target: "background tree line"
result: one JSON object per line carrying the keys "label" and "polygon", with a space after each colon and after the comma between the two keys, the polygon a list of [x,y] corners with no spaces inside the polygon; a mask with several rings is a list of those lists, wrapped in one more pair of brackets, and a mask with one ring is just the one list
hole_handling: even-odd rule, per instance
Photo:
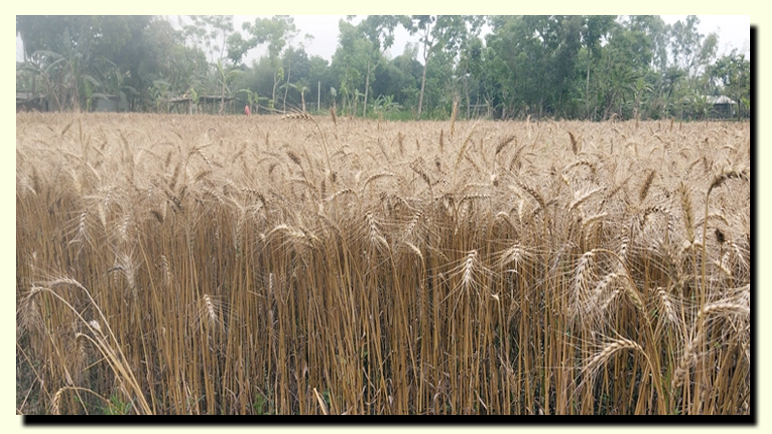
{"label": "background tree line", "polygon": [[[706,96],[724,95],[737,102],[732,117],[745,118],[750,116],[750,60],[736,50],[719,57],[717,34],[700,35],[696,15],[670,25],[657,16],[569,16],[382,15],[356,20],[352,15],[338,22],[338,45],[331,61],[306,53],[305,46],[312,36],[301,35],[291,16],[274,16],[244,23],[241,29],[235,28],[232,16],[188,16],[178,28],[161,16],[16,16],[16,31],[24,43],[24,61],[17,63],[17,90],[45,95],[52,110],[93,110],[96,98],[117,98],[130,111],[169,111],[169,100],[184,96],[195,101],[203,95],[235,97],[236,107],[251,105],[253,112],[318,111],[333,105],[340,115],[401,119],[441,119],[450,116],[455,104],[459,117],[524,118],[528,116],[594,120],[682,118],[697,119],[708,117],[713,106]],[[398,27],[408,30],[416,42],[406,46],[402,54],[392,58],[388,54]],[[260,46],[267,54],[246,64],[246,53]]]}

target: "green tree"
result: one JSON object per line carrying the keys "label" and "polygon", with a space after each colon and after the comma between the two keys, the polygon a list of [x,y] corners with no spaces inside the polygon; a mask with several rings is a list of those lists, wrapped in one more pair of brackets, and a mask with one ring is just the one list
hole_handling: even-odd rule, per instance
{"label": "green tree", "polygon": [[460,15],[411,15],[412,24],[410,28],[410,34],[419,34],[419,41],[423,48],[423,69],[421,81],[421,87],[418,104],[416,119],[420,120],[421,116],[424,96],[426,85],[426,76],[429,60],[434,54],[443,49],[453,52],[457,50],[463,40],[467,30],[465,17]]}
{"label": "green tree", "polygon": [[359,89],[365,86],[365,81],[362,72],[367,70],[369,54],[371,50],[371,44],[366,38],[362,37],[361,29],[346,20],[341,19],[338,24],[339,30],[339,43],[336,51],[333,55],[331,67],[334,75],[338,77],[339,83],[339,90],[342,100],[342,107],[351,115],[355,115]]}
{"label": "green tree", "polygon": [[376,96],[394,96],[393,102],[400,104],[401,107],[409,107],[413,108],[417,107],[419,92],[419,85],[422,73],[423,67],[416,58],[417,54],[417,44],[412,44],[408,43],[401,54],[388,61],[383,61],[375,71],[375,79],[372,85],[372,93]]}
{"label": "green tree", "polygon": [[669,69],[668,49],[671,29],[659,15],[631,15],[624,20],[629,29],[645,36],[647,48],[651,53],[651,62],[644,79],[646,83],[645,90],[638,115],[644,118],[660,118],[667,116],[671,100],[670,95],[671,87],[666,86],[670,79],[676,78]]}
{"label": "green tree", "polygon": [[676,114],[680,116],[690,116],[694,113],[698,114],[704,111],[705,97],[709,87],[708,82],[704,76],[707,68],[715,59],[718,41],[717,35],[713,33],[705,35],[698,32],[699,18],[690,14],[684,21],[679,20],[670,27],[670,49],[672,60],[668,67],[668,80],[666,84],[672,105],[676,110]]}
{"label": "green tree", "polygon": [[[136,34],[146,28],[155,18],[151,16],[101,16],[97,15],[77,16],[52,16],[38,15],[32,16],[18,15],[16,19],[16,32],[21,38],[23,43],[25,58],[37,51],[43,50],[63,54],[62,51],[69,49],[73,41],[79,41],[81,53],[87,51],[96,58],[103,57],[109,58],[118,57],[126,51],[134,41]],[[66,34],[68,38],[62,38]]]}
{"label": "green tree", "polygon": [[206,54],[209,62],[214,63],[227,57],[227,51],[229,38],[233,35],[235,31],[233,25],[233,16],[227,15],[190,15],[186,17],[190,22],[181,22],[185,38],[196,46],[202,49]]}
{"label": "green tree", "polygon": [[502,115],[508,112],[535,113],[541,116],[547,114],[568,116],[575,110],[569,107],[575,99],[573,95],[578,75],[576,65],[579,51],[581,47],[582,16],[499,16],[489,19],[494,32],[486,37],[488,48],[485,58],[487,88],[493,103],[502,108]]}
{"label": "green tree", "polygon": [[666,24],[660,16],[656,15],[632,15],[627,17],[625,21],[628,28],[633,31],[641,33],[645,35],[647,48],[651,53],[651,67],[657,70],[662,71],[666,69],[668,65],[668,46],[670,38],[671,27]]}
{"label": "green tree", "polygon": [[300,82],[296,83],[287,83],[281,87],[287,88],[291,88],[295,90],[300,94],[301,98],[301,108],[302,112],[306,112],[305,93],[310,92],[310,88],[304,84]]}
{"label": "green tree", "polygon": [[[295,48],[290,44],[284,52],[282,61],[283,65],[286,65],[286,81],[283,86],[285,90],[283,101],[283,106],[282,110],[286,112],[286,102],[289,89],[291,87],[290,79],[299,75],[301,81],[306,77],[309,69],[308,63],[309,63],[307,54],[305,52],[302,42],[299,47]],[[313,40],[313,36],[307,34],[303,37],[307,41]],[[294,77],[292,74],[293,70],[293,66],[295,66],[296,72]],[[296,70],[300,68],[300,71]]]}
{"label": "green tree", "polygon": [[717,59],[716,62],[708,67],[706,73],[709,83],[713,90],[711,93],[717,95],[725,95],[733,100],[737,103],[737,110],[736,115],[739,117],[746,117],[750,115],[748,104],[744,104],[743,101],[750,101],[750,93],[751,89],[750,80],[750,61],[746,59],[744,55],[737,52],[737,50],[733,50],[732,52]]}
{"label": "green tree", "polygon": [[586,77],[584,98],[585,104],[585,118],[590,118],[591,114],[590,81],[591,66],[596,65],[601,53],[601,41],[607,37],[617,17],[613,15],[598,15],[594,16],[583,16],[584,21],[581,33],[583,45],[585,49]]}
{"label": "green tree", "polygon": [[151,94],[154,80],[167,79],[175,85],[172,91],[184,88],[188,83],[176,83],[172,76],[174,68],[173,63],[184,42],[181,32],[175,30],[167,20],[152,16],[96,16],[17,16],[17,32],[23,40],[27,68],[47,73],[45,80],[41,78],[42,85],[57,109],[68,109],[89,106],[88,95],[93,97],[101,91],[126,99],[130,110],[151,109],[156,103]]}
{"label": "green tree", "polygon": [[339,84],[332,75],[329,62],[325,59],[319,56],[311,56],[309,59],[309,67],[308,71],[307,82],[312,92],[316,89],[317,95],[317,103],[316,110],[320,111],[322,102],[328,102],[331,96],[329,92],[330,88],[337,86]]}
{"label": "green tree", "polygon": [[467,25],[467,31],[459,45],[459,56],[456,73],[463,83],[463,92],[466,103],[466,116],[468,119],[471,115],[471,90],[470,81],[477,83],[477,75],[478,69],[476,66],[480,63],[483,47],[483,41],[479,38],[482,28],[486,21],[485,16],[477,15],[470,15],[465,17]]}
{"label": "green tree", "polygon": [[234,77],[242,72],[241,71],[223,64],[222,60],[218,59],[217,64],[218,77],[221,88],[220,92],[221,100],[221,105],[219,111],[220,115],[224,114],[225,108],[225,99],[230,93],[230,84]]}
{"label": "green tree", "polygon": [[409,18],[406,16],[390,15],[368,15],[355,29],[361,32],[360,36],[365,39],[368,44],[366,49],[367,59],[367,63],[365,77],[365,82],[363,112],[363,116],[366,117],[367,106],[370,87],[370,79],[376,67],[380,65],[384,54],[393,44],[394,40],[394,32],[398,26],[409,27]]}
{"label": "green tree", "polygon": [[600,82],[598,87],[602,96],[603,119],[607,119],[615,113],[626,118],[633,117],[636,104],[643,98],[646,87],[642,80],[650,66],[653,56],[650,42],[645,33],[631,28],[629,20],[623,19],[610,32],[608,42],[603,51],[600,64],[599,78]]}
{"label": "green tree", "polygon": [[192,68],[196,75],[207,75],[209,66],[206,61],[204,53],[199,49],[185,47],[185,41],[181,31],[176,31],[168,20],[154,17],[146,27],[132,32],[131,43],[113,58],[116,65],[122,74],[127,74],[124,84],[137,91],[129,100],[129,110],[140,110],[149,109],[155,105],[150,93],[154,80],[167,80],[174,86],[169,89],[175,93],[184,91],[191,85],[185,81],[186,77],[182,74],[175,71],[175,63],[182,56],[194,64]]}
{"label": "green tree", "polygon": [[252,23],[245,23],[241,26],[250,36],[249,40],[239,42],[238,49],[244,52],[259,45],[267,44],[268,53],[268,57],[273,68],[273,86],[271,94],[271,100],[275,105],[276,97],[276,90],[278,83],[284,79],[284,71],[280,61],[280,56],[285,48],[298,33],[293,17],[279,15],[268,18],[258,18]]}
{"label": "green tree", "polygon": [[690,14],[684,21],[678,21],[671,26],[671,50],[674,64],[686,72],[687,78],[692,78],[702,71],[704,67],[714,59],[717,48],[718,38],[715,33],[711,33],[706,36],[698,32],[697,28],[700,22],[699,17]]}
{"label": "green tree", "polygon": [[[131,64],[137,64],[135,55],[139,47],[145,48],[144,36],[158,19],[150,16],[22,16],[16,17],[17,33],[21,38],[24,46],[25,59],[30,69],[45,72],[49,95],[59,109],[87,107],[91,104],[87,101],[100,86],[99,72],[107,72],[106,64],[114,65],[122,75],[129,70]],[[126,85],[136,89],[132,79],[139,77],[139,73],[132,73]]]}

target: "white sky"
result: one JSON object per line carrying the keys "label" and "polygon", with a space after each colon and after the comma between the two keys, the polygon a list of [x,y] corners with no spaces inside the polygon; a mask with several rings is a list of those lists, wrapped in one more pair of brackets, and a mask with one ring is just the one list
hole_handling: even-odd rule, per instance
{"label": "white sky", "polygon": [[[698,30],[701,34],[706,35],[715,31],[719,37],[719,46],[718,55],[728,54],[734,47],[750,57],[750,15],[698,15],[700,22]],[[312,34],[314,39],[305,45],[308,55],[318,55],[330,61],[337,47],[338,27],[338,21],[346,17],[342,15],[298,15],[294,17],[296,26],[302,31],[296,42],[300,42],[304,33]],[[392,58],[402,54],[407,42],[416,42],[417,38],[411,38],[407,31],[400,27],[395,35],[395,42],[390,51]],[[679,20],[684,20],[687,15],[663,15],[663,20],[668,24],[672,24]],[[238,16],[234,18],[235,27],[240,28],[241,23],[246,21],[253,22],[257,16]],[[247,59],[259,58],[264,53],[259,48],[248,53]]]}
{"label": "white sky", "polygon": [[[750,15],[698,15],[700,22],[698,29],[700,33],[706,35],[712,32],[717,32],[719,39],[719,46],[718,55],[728,54],[732,49],[736,48],[739,52],[744,53],[750,59]],[[662,15],[663,20],[668,24],[672,24],[680,20],[685,20],[686,15]]]}
{"label": "white sky", "polygon": [[[308,55],[318,55],[330,61],[338,43],[338,23],[340,19],[345,19],[345,15],[294,15],[295,23],[300,32],[293,45],[304,43]],[[711,32],[716,32],[719,37],[719,46],[718,55],[726,54],[735,48],[750,57],[750,15],[698,15],[700,21],[699,32],[705,35]],[[415,42],[417,38],[411,38],[406,30],[399,28],[395,35],[395,42],[390,51],[392,58],[403,53],[406,42]],[[240,30],[243,22],[253,22],[257,16],[240,15],[234,17],[234,27]],[[246,60],[247,64],[265,54],[265,48],[259,47],[247,53]],[[686,15],[662,15],[664,21],[669,24],[685,19]],[[22,45],[20,40],[17,36],[17,43],[16,56],[18,62],[23,59]],[[310,33],[314,38],[309,42],[304,41],[303,36]],[[364,16],[358,16],[353,22],[357,22]],[[171,22],[175,23],[177,19],[173,18]]]}

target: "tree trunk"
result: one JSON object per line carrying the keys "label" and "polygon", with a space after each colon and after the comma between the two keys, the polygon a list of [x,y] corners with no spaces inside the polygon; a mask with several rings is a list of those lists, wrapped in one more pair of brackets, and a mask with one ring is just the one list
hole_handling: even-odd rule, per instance
{"label": "tree trunk", "polygon": [[369,58],[368,57],[367,72],[365,90],[364,96],[364,100],[363,117],[366,118],[367,103],[368,99],[369,85],[369,80],[371,72],[370,66],[371,64],[371,59]]}
{"label": "tree trunk", "polygon": [[271,108],[272,114],[271,112],[272,115],[275,110],[276,104],[276,99],[275,94],[276,96],[277,77],[277,73],[278,72],[274,71],[274,85],[273,85],[271,101],[273,101],[273,103]]}
{"label": "tree trunk", "polygon": [[223,115],[225,110],[225,103],[224,99],[225,93],[225,78],[223,78],[223,85],[221,91],[221,104],[219,112],[219,115]]}
{"label": "tree trunk", "polygon": [[466,74],[464,76],[464,83],[466,98],[467,106],[466,115],[466,119],[470,119],[470,107],[471,103],[469,93],[468,82],[468,78]]}
{"label": "tree trunk", "polygon": [[587,71],[586,80],[585,103],[586,107],[586,118],[589,118],[589,112],[590,114],[589,105],[589,90],[590,68],[590,64],[591,62],[589,58],[588,59]]}
{"label": "tree trunk", "polygon": [[283,103],[283,110],[286,114],[286,100],[289,87],[291,72],[291,61],[288,65],[287,78],[284,98]]}
{"label": "tree trunk", "polygon": [[417,120],[420,120],[421,116],[422,108],[422,103],[424,94],[426,75],[427,68],[428,62],[425,57],[425,62],[423,70],[421,87],[419,99],[419,103],[417,115]]}
{"label": "tree trunk", "polygon": [[428,47],[428,40],[430,33],[430,29],[428,26],[425,31],[424,42],[424,62],[421,87],[419,99],[419,103],[417,116],[417,120],[420,120],[422,111],[422,103],[424,94],[425,86],[426,75],[428,64],[428,59],[430,55]]}

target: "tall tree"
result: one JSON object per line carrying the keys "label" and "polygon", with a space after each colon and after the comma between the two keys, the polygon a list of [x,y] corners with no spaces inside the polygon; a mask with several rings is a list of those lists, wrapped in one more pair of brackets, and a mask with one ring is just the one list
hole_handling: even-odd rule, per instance
{"label": "tall tree", "polygon": [[487,60],[492,72],[488,77],[490,81],[487,85],[489,89],[497,88],[494,98],[499,105],[511,112],[535,112],[541,117],[545,111],[549,114],[568,116],[574,109],[566,109],[572,104],[571,91],[575,88],[576,60],[581,44],[582,17],[574,16],[497,16],[490,20],[494,32],[486,38],[490,49]]}
{"label": "tall tree", "polygon": [[23,40],[25,57],[30,68],[46,71],[51,79],[52,99],[61,102],[60,108],[88,105],[88,94],[93,94],[96,88],[103,87],[102,83],[107,76],[125,77],[120,85],[136,90],[143,89],[148,82],[143,80],[149,73],[159,72],[161,65],[157,60],[166,57],[171,46],[176,43],[173,29],[164,21],[157,17],[147,16],[17,16],[17,33]]}
{"label": "tall tree", "polygon": [[[300,62],[306,63],[306,70],[307,66],[308,57],[305,52],[304,43],[300,42],[298,49],[294,48],[290,40],[287,48],[284,53],[284,61],[286,62],[287,68],[286,80],[284,85],[285,91],[283,101],[283,111],[286,111],[286,103],[288,92],[290,87],[293,87],[290,81],[292,77],[292,68],[294,63],[293,61],[296,56]],[[304,40],[309,43],[313,38],[313,36],[309,34],[304,34]],[[303,111],[305,111],[305,105],[303,102]]]}
{"label": "tall tree", "polygon": [[657,70],[664,71],[668,65],[668,49],[670,26],[665,23],[661,16],[655,15],[632,15],[626,18],[627,25],[630,30],[643,33],[647,39],[647,45],[652,54],[652,61],[651,66]]}
{"label": "tall tree", "polygon": [[364,95],[363,116],[366,117],[367,108],[370,85],[370,78],[373,72],[382,60],[384,53],[394,44],[394,32],[399,25],[409,28],[410,26],[408,16],[388,15],[370,15],[357,26],[369,43],[368,50]]}
{"label": "tall tree", "polygon": [[469,15],[464,17],[467,24],[467,32],[463,33],[463,38],[459,45],[459,56],[457,70],[457,74],[463,80],[464,92],[466,103],[466,116],[468,119],[471,115],[471,108],[470,87],[469,82],[475,68],[473,65],[481,61],[481,57],[483,46],[480,36],[482,28],[485,23],[485,16],[479,15]]}
{"label": "tall tree", "polygon": [[678,21],[671,26],[671,50],[673,58],[673,63],[685,71],[688,78],[692,78],[697,74],[703,70],[706,65],[715,58],[717,48],[718,38],[715,33],[711,33],[706,36],[698,32],[698,26],[700,22],[698,17],[694,15],[690,15],[683,21]]}
{"label": "tall tree", "polygon": [[416,119],[420,120],[421,116],[426,82],[426,73],[429,60],[436,52],[445,48],[451,50],[457,49],[462,40],[463,36],[466,32],[466,27],[465,18],[460,15],[411,15],[412,25],[409,32],[414,35],[418,33],[420,43],[423,48],[423,69],[421,83],[421,88]]}
{"label": "tall tree", "polygon": [[598,87],[602,95],[603,119],[607,119],[614,114],[625,117],[632,116],[636,99],[636,93],[639,92],[638,99],[643,88],[639,81],[645,74],[649,67],[653,56],[649,40],[643,31],[631,29],[629,20],[624,20],[615,26],[610,33],[607,45],[605,46],[599,67],[600,83]]}
{"label": "tall tree", "polygon": [[737,109],[736,116],[743,117],[749,116],[751,83],[750,85],[750,61],[746,59],[744,55],[737,52],[737,50],[733,50],[732,52],[717,59],[715,63],[709,66],[706,73],[710,83],[715,90],[711,93],[718,95],[725,95],[734,100],[737,105]]}
{"label": "tall tree", "polygon": [[597,63],[601,50],[601,43],[603,39],[607,38],[609,32],[613,26],[616,16],[612,15],[593,15],[583,17],[584,22],[582,30],[582,39],[586,52],[587,64],[586,73],[585,94],[584,98],[585,102],[585,118],[590,118],[591,103],[590,92],[590,76],[591,66]]}
{"label": "tall tree", "polygon": [[234,33],[233,20],[233,16],[227,15],[191,15],[186,18],[190,20],[190,23],[181,23],[185,37],[206,52],[209,62],[216,64],[218,60],[222,60],[226,57],[229,37]]}
{"label": "tall tree", "polygon": [[267,43],[268,55],[274,70],[273,79],[273,87],[271,95],[271,105],[275,104],[276,98],[276,91],[279,81],[283,81],[284,77],[284,71],[280,61],[280,56],[284,49],[298,35],[298,30],[292,17],[284,15],[278,15],[270,18],[258,18],[252,23],[243,23],[242,28],[250,34],[251,38],[247,41],[243,42],[239,45],[239,49],[245,52],[249,49]]}
{"label": "tall tree", "polygon": [[642,109],[646,117],[660,118],[667,115],[667,108],[669,104],[669,93],[666,85],[668,77],[673,78],[673,71],[669,71],[668,49],[671,27],[665,23],[661,16],[655,15],[631,15],[624,20],[630,30],[645,35],[647,41],[647,49],[651,51],[651,63],[645,75],[647,86],[643,86],[642,90],[649,92],[647,104]]}
{"label": "tall tree", "polygon": [[371,50],[371,42],[364,38],[360,28],[354,25],[348,20],[341,19],[338,24],[339,30],[339,42],[338,47],[333,55],[332,64],[333,73],[339,78],[339,88],[342,99],[342,105],[344,109],[348,109],[350,115],[355,115],[355,109],[358,102],[360,88],[365,85],[362,72],[367,70],[368,61]]}
{"label": "tall tree", "polygon": [[708,81],[703,76],[709,64],[715,60],[718,41],[716,33],[705,35],[698,32],[699,18],[693,15],[689,15],[684,20],[680,20],[670,26],[670,50],[672,57],[672,61],[668,69],[668,77],[673,79],[668,84],[675,115],[689,117],[695,115],[702,118],[707,108],[705,98],[708,88]]}

